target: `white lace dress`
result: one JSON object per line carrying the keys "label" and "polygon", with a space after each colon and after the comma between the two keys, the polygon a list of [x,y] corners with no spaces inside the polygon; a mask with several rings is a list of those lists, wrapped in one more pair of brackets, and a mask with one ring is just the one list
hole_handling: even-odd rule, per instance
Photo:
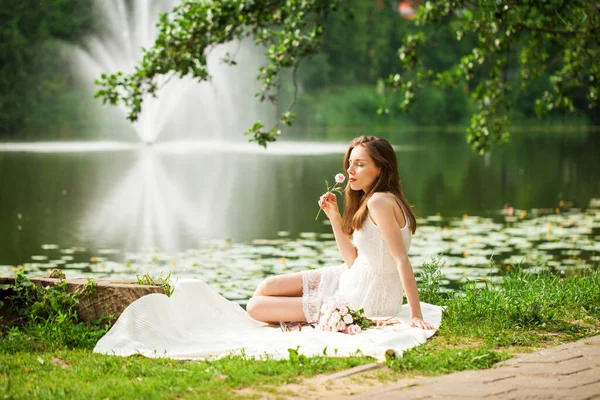
{"label": "white lace dress", "polygon": [[[303,294],[302,301],[304,314],[307,320],[313,322],[319,320],[321,304],[331,298],[348,301],[350,308],[357,309],[364,308],[366,316],[373,317],[394,316],[398,314],[402,306],[403,290],[399,274],[394,261],[378,228],[368,216],[362,227],[354,232],[353,239],[358,251],[358,255],[350,269],[345,263],[339,266],[326,267],[314,270],[302,271],[303,285]],[[408,252],[411,241],[410,227],[408,221],[401,230],[404,245]]]}
{"label": "white lace dress", "polygon": [[[401,357],[402,351],[425,342],[435,331],[410,327],[409,307],[401,307],[403,294],[398,273],[393,265],[377,226],[369,221],[353,236],[360,253],[350,270],[344,265],[304,272],[305,293],[303,297],[307,318],[317,320],[321,302],[329,296],[342,296],[349,301],[352,308],[363,307],[368,315],[394,316],[399,324],[365,330],[356,335],[322,331],[306,327],[302,331],[282,332],[280,328],[253,320],[239,305],[224,298],[202,281],[194,279],[181,279],[176,283],[174,293],[171,297],[160,294],[150,294],[135,301],[124,311],[110,330],[95,346],[94,352],[122,356],[141,354],[148,357],[166,357],[178,359],[194,359],[217,358],[231,354],[243,354],[248,357],[281,359],[289,357],[288,349],[292,348],[307,356],[329,355],[334,356],[350,356],[360,351],[363,355],[384,359],[386,352],[392,351]],[[420,303],[425,321],[440,326],[442,315],[442,307]],[[407,227],[403,234],[406,247],[410,245],[410,235]]]}

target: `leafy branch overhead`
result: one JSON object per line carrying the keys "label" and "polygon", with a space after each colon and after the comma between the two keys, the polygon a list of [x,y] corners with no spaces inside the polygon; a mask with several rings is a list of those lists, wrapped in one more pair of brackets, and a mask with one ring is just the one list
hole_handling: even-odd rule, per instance
{"label": "leafy branch overhead", "polygon": [[[164,77],[177,76],[191,76],[200,82],[209,80],[210,76],[207,67],[207,55],[214,46],[253,36],[256,44],[266,48],[267,65],[259,69],[257,78],[263,85],[257,96],[261,101],[275,101],[280,72],[287,68],[296,69],[302,59],[317,52],[322,38],[323,30],[328,14],[336,11],[342,1],[305,0],[299,1],[271,0],[236,0],[204,1],[185,0],[168,14],[162,14],[158,24],[159,34],[153,47],[145,51],[143,58],[131,75],[120,73],[109,75],[104,74],[98,82],[101,87],[96,96],[113,105],[123,104],[129,108],[128,120],[135,121],[141,112],[144,96],[148,94],[156,96]],[[280,133],[278,127],[282,124],[290,125],[295,117],[290,111],[294,104],[293,100],[288,110],[282,114],[278,123],[266,131],[260,120],[245,133],[253,136],[251,140],[265,147],[268,142],[273,142]],[[230,64],[236,61],[226,59]]]}
{"label": "leafy branch overhead", "polygon": [[[470,93],[474,108],[471,125],[467,130],[467,140],[477,152],[486,153],[494,143],[507,141],[511,105],[520,94],[529,90],[536,81],[549,77],[551,85],[534,101],[539,118],[556,109],[578,110],[597,107],[598,97],[600,26],[600,10],[595,2],[579,0],[515,1],[442,0],[423,2],[416,19],[418,32],[405,37],[404,44],[398,52],[398,71],[387,78],[388,87],[401,96],[400,108],[408,112],[425,84],[440,88],[459,87]],[[132,74],[103,75],[97,83],[101,86],[96,96],[113,105],[124,104],[129,110],[128,118],[134,122],[138,117],[146,95],[157,95],[161,84],[173,76],[190,76],[201,82],[211,78],[207,66],[207,55],[214,46],[249,37],[265,49],[267,64],[259,69],[257,78],[263,86],[257,96],[259,100],[275,102],[282,70],[290,68],[295,89],[296,73],[301,60],[318,52],[331,14],[340,12],[351,15],[349,4],[340,0],[184,0],[180,6],[160,17],[158,38],[152,48],[148,49]],[[427,52],[438,43],[439,36],[448,33],[448,25],[454,40],[469,43],[467,54],[455,57],[443,66],[428,61]],[[245,133],[262,147],[276,140],[281,125],[291,125],[296,117],[291,111],[295,104],[295,90],[291,103],[273,127],[266,128],[259,120]],[[391,111],[384,98],[379,113],[386,114]],[[229,55],[223,61],[235,64]]]}
{"label": "leafy branch overhead", "polygon": [[[538,79],[549,77],[551,90],[545,92],[535,100],[535,109],[539,119],[552,110],[563,109],[573,111],[587,107],[593,109],[598,106],[600,67],[600,3],[583,0],[568,1],[564,0],[526,1],[445,0],[433,2],[428,1],[420,10],[416,23],[423,27],[449,24],[457,42],[469,37],[474,44],[470,52],[454,62],[449,68],[438,70],[424,61],[426,53],[436,42],[436,31],[407,36],[398,54],[402,66],[401,70],[387,79],[387,84],[404,95],[400,107],[408,112],[424,83],[440,88],[463,86],[470,92],[475,108],[467,134],[467,140],[475,150],[482,154],[488,151],[492,143],[504,142],[509,139],[509,117],[512,103],[521,92],[527,90]],[[581,91],[585,92],[584,100],[575,99]],[[388,109],[380,109],[380,113],[390,112]]]}

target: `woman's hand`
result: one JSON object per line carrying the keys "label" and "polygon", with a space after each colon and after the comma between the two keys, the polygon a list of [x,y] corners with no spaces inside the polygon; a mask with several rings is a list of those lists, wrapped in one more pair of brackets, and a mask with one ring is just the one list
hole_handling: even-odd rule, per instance
{"label": "woman's hand", "polygon": [[325,213],[330,220],[340,216],[339,208],[338,208],[336,195],[330,192],[323,194],[320,198],[318,202],[319,206]]}
{"label": "woman's hand", "polygon": [[434,326],[426,322],[421,318],[423,317],[413,317],[411,320],[411,326],[414,327],[420,328],[426,330],[435,330]]}

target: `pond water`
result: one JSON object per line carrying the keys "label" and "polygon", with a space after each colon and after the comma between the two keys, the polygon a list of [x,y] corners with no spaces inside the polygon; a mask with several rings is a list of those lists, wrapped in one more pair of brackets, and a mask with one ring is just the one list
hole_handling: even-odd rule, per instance
{"label": "pond water", "polygon": [[[0,275],[13,275],[17,266],[23,266],[33,276],[47,274],[47,269],[64,268],[68,277],[131,278],[143,273],[202,278],[229,298],[243,303],[263,276],[342,263],[324,214],[315,222],[318,198],[325,188],[324,179],[333,180],[333,175],[342,171],[342,156],[347,144],[277,142],[266,151],[254,144],[224,143],[165,142],[151,146],[123,143],[95,142],[63,144],[0,144]],[[509,144],[483,157],[471,152],[460,134],[426,133],[388,137],[396,146],[405,194],[419,217],[419,227],[409,254],[415,269],[437,256],[443,261],[444,286],[449,290],[467,279],[500,280],[503,272],[521,263],[533,270],[572,270],[600,265],[600,135],[596,133],[548,133],[515,135]],[[514,215],[506,216],[502,210],[507,205]]]}

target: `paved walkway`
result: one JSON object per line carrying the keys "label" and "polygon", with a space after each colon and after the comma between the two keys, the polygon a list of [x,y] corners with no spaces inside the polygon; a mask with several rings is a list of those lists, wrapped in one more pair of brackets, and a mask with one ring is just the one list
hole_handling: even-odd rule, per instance
{"label": "paved walkway", "polygon": [[449,399],[480,398],[503,399],[564,399],[583,400],[600,399],[600,335],[590,338],[515,358],[498,364],[491,369],[475,371],[465,371],[439,377],[418,379],[411,382],[404,382],[348,397],[348,399],[400,399],[405,400],[428,399]]}

